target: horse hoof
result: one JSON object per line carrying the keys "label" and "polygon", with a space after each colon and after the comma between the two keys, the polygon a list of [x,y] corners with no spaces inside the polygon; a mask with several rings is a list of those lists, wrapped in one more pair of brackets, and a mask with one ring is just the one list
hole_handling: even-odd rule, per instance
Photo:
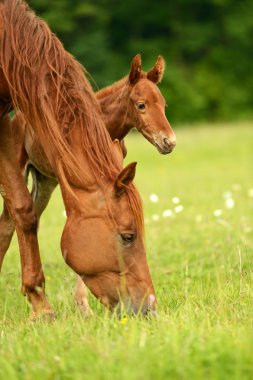
{"label": "horse hoof", "polygon": [[29,320],[32,322],[42,321],[43,322],[52,322],[56,319],[56,315],[54,311],[53,310],[49,310],[45,309],[47,310],[42,310],[38,312],[34,312],[30,315]]}
{"label": "horse hoof", "polygon": [[92,316],[93,316],[93,312],[90,308],[88,304],[80,302],[76,302],[76,304],[78,308],[79,309],[81,314],[84,318],[88,318]]}

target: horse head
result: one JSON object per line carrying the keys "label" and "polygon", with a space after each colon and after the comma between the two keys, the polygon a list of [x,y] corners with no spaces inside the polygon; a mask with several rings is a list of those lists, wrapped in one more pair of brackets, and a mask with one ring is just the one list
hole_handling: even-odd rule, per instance
{"label": "horse head", "polygon": [[[155,293],[148,266],[143,236],[142,213],[141,203],[138,192],[132,183],[135,175],[136,163],[131,163],[122,170],[113,181],[107,181],[102,192],[100,189],[92,190],[84,195],[79,194],[79,211],[73,213],[73,204],[70,213],[67,208],[67,220],[61,242],[63,256],[68,265],[81,276],[84,282],[95,296],[109,309],[118,311],[123,303],[127,311],[145,314],[150,310],[155,310]],[[113,144],[113,149],[123,163],[121,148],[117,139]],[[85,213],[80,213],[80,204],[85,205]]]}
{"label": "horse head", "polygon": [[176,137],[165,114],[166,103],[157,85],[162,79],[165,67],[165,62],[162,56],[158,56],[157,61],[153,68],[146,73],[143,72],[141,66],[141,55],[136,55],[131,64],[131,70],[128,77],[130,86],[131,86],[129,111],[137,129],[143,134],[145,138],[155,146],[161,154],[167,154],[172,152],[176,145]]}

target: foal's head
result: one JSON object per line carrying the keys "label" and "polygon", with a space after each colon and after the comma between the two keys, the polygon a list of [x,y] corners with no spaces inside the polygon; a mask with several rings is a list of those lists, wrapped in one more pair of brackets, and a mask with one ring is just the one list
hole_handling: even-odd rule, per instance
{"label": "foal's head", "polygon": [[[131,163],[121,171],[114,181],[107,181],[103,190],[92,191],[79,201],[85,205],[85,214],[77,213],[69,214],[62,238],[62,252],[67,263],[78,273],[94,295],[106,306],[113,310],[118,311],[122,303],[129,312],[146,314],[150,310],[155,310],[155,294],[148,266],[143,238],[142,212],[141,203],[138,193],[132,183],[135,175],[135,169],[136,163]],[[122,152],[117,139],[112,146],[119,156]]]}
{"label": "foal's head", "polygon": [[166,102],[156,84],[162,81],[165,65],[164,59],[159,55],[154,67],[146,73],[142,72],[141,65],[141,57],[139,53],[133,60],[131,64],[131,70],[129,76],[129,83],[131,87],[129,111],[133,120],[135,121],[135,126],[158,150],[162,154],[167,154],[173,151],[176,144],[176,137],[165,114],[165,110]]}

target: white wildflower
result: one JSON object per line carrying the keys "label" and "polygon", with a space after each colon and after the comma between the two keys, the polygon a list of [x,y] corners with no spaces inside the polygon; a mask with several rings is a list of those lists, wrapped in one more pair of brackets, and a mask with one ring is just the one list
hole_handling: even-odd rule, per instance
{"label": "white wildflower", "polygon": [[184,208],[183,205],[179,205],[174,208],[175,213],[179,213],[183,211]]}
{"label": "white wildflower", "polygon": [[223,213],[224,212],[220,209],[216,209],[215,211],[214,209],[213,215],[217,217],[221,216]]}
{"label": "white wildflower", "polygon": [[166,218],[174,216],[173,215],[173,211],[169,209],[165,210],[164,210],[162,214],[163,217]]}
{"label": "white wildflower", "polygon": [[228,198],[227,200],[226,198],[225,204],[226,208],[231,209],[234,207],[235,203],[233,199],[232,198]]}
{"label": "white wildflower", "polygon": [[248,195],[249,197],[253,197],[253,188],[252,188],[248,190]]}
{"label": "white wildflower", "polygon": [[158,195],[153,193],[154,194],[150,194],[149,198],[151,202],[156,203],[160,200],[159,199]]}
{"label": "white wildflower", "polygon": [[179,204],[180,200],[178,197],[173,197],[172,199],[172,203],[177,204]]}

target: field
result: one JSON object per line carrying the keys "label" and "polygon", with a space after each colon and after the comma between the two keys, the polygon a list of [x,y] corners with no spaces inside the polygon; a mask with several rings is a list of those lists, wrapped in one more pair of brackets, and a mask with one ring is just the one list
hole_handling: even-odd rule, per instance
{"label": "field", "polygon": [[253,378],[253,169],[252,153],[253,149],[252,123],[243,123],[231,125],[205,125],[176,129],[178,144],[174,154],[167,156],[160,156],[154,148],[138,134],[132,134],[127,138],[128,154],[127,161],[138,160],[136,181],[143,199],[146,227],[146,242],[148,258],[159,304],[159,315],[157,319],[126,318],[119,321],[111,317],[94,298],[89,298],[95,316],[85,321],[73,304],[75,276],[62,259],[59,247],[60,235],[65,220],[59,189],[55,194],[41,222],[39,235],[48,296],[57,314],[57,320],[51,324],[39,321],[35,323],[28,321],[29,306],[20,293],[20,268],[17,244],[15,239],[6,257],[0,279],[0,379],[47,380],[51,379],[142,380],[178,379],[187,380],[205,379],[233,380]]}

